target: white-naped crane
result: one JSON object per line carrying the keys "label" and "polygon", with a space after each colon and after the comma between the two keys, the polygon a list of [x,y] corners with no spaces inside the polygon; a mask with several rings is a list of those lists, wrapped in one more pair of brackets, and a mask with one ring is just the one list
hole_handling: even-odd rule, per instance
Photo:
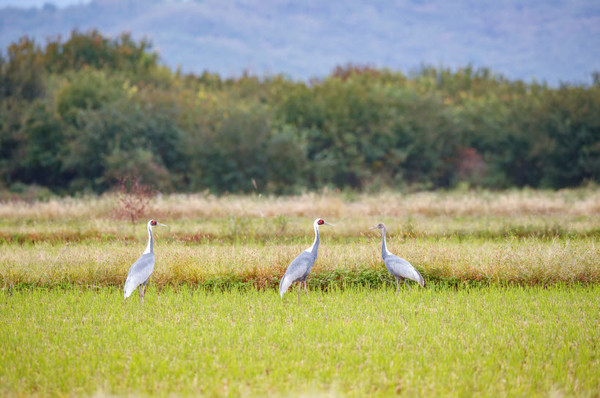
{"label": "white-naped crane", "polygon": [[152,226],[167,226],[159,223],[155,220],[151,220],[147,222],[148,240],[147,247],[139,259],[130,267],[124,288],[124,299],[128,298],[138,286],[142,286],[139,291],[140,300],[143,301],[145,292],[145,288],[149,278],[153,271],[155,260],[153,248],[153,243]]}
{"label": "white-naped crane", "polygon": [[290,286],[295,282],[299,282],[298,289],[298,302],[300,302],[300,291],[302,283],[304,283],[304,291],[308,297],[306,280],[317,258],[319,243],[320,242],[319,227],[322,225],[334,226],[320,218],[316,218],[313,224],[315,235],[315,239],[312,245],[295,258],[290,264],[280,282],[279,289],[281,298]]}
{"label": "white-naped crane", "polygon": [[424,288],[424,280],[421,274],[407,261],[393,254],[387,250],[386,241],[386,227],[382,222],[374,226],[369,229],[380,229],[382,232],[382,257],[386,267],[391,274],[395,277],[397,285],[397,293],[399,290],[399,280],[402,280],[409,289],[411,289],[406,280],[409,279],[415,281]]}

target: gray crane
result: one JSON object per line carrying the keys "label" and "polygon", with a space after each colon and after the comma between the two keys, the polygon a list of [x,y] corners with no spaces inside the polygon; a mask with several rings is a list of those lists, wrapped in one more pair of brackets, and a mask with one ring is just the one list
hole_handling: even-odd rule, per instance
{"label": "gray crane", "polygon": [[312,245],[295,258],[290,264],[280,282],[279,289],[281,298],[290,286],[295,282],[299,282],[298,289],[298,302],[300,302],[300,291],[302,283],[304,283],[304,291],[308,297],[306,280],[317,258],[318,248],[320,240],[319,233],[319,226],[324,225],[334,226],[332,224],[325,222],[322,218],[317,218],[313,224],[315,235],[315,239]]}
{"label": "gray crane", "polygon": [[124,289],[124,299],[128,298],[138,286],[142,285],[139,291],[140,300],[143,301],[146,285],[149,278],[153,271],[155,260],[153,248],[152,226],[167,226],[159,223],[155,220],[151,220],[147,222],[148,240],[147,247],[139,259],[133,264],[129,270]]}
{"label": "gray crane", "polygon": [[386,267],[391,274],[395,277],[397,285],[397,293],[399,290],[399,280],[401,279],[409,289],[411,289],[406,280],[409,279],[417,282],[424,288],[424,280],[420,273],[407,261],[393,254],[387,250],[386,243],[386,227],[382,222],[374,226],[369,229],[380,229],[382,232],[382,257]]}

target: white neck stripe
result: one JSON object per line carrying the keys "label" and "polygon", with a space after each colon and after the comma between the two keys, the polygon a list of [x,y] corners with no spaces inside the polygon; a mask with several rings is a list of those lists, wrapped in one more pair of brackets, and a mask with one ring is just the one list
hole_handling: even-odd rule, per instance
{"label": "white neck stripe", "polygon": [[312,253],[314,249],[314,247],[317,241],[318,235],[318,223],[317,225],[315,221],[314,226],[315,238],[312,245],[307,249],[306,248],[305,252]]}
{"label": "white neck stripe", "polygon": [[152,229],[150,225],[148,225],[148,241],[147,246],[143,254],[146,254],[151,253],[152,249],[152,233],[151,231]]}

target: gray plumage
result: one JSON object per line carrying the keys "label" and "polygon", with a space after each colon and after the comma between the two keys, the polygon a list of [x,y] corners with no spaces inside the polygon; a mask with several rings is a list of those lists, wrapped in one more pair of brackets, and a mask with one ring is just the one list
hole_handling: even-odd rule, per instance
{"label": "gray plumage", "polygon": [[280,282],[279,289],[280,295],[281,297],[294,282],[299,282],[298,289],[298,299],[300,302],[300,289],[303,282],[304,284],[305,295],[308,295],[307,290],[306,280],[317,258],[319,243],[320,243],[319,226],[324,225],[332,225],[319,218],[317,218],[313,223],[315,238],[313,245],[304,251],[291,262]]}
{"label": "gray plumage", "polygon": [[408,279],[415,281],[424,288],[424,280],[420,273],[407,261],[393,254],[387,250],[386,241],[386,227],[382,222],[377,225],[369,229],[380,229],[382,232],[382,257],[386,267],[391,274],[395,277],[397,286],[397,291],[399,291],[399,280],[402,280],[409,289],[411,288],[405,280]]}
{"label": "gray plumage", "polygon": [[128,298],[138,286],[142,285],[142,286],[139,292],[141,300],[143,300],[145,292],[145,288],[149,278],[153,271],[155,263],[155,259],[153,249],[153,244],[152,227],[158,225],[165,226],[154,220],[150,220],[147,224],[148,236],[148,243],[146,249],[140,258],[130,267],[124,288],[124,299]]}

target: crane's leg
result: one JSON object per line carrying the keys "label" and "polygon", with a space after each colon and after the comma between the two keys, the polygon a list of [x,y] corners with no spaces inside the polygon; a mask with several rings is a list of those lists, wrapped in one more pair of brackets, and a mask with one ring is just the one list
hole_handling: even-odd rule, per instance
{"label": "crane's leg", "polygon": [[305,279],[304,284],[304,288],[306,296],[308,297],[307,288],[307,282]]}
{"label": "crane's leg", "polygon": [[397,288],[396,293],[400,292],[399,291],[399,278],[397,277],[395,277],[397,285]]}
{"label": "crane's leg", "polygon": [[145,294],[145,289],[147,281],[143,283],[140,288],[140,293],[139,291],[141,301],[143,302]]}
{"label": "crane's leg", "polygon": [[408,284],[405,278],[404,281],[405,285],[410,289],[408,290],[412,290],[412,289]]}
{"label": "crane's leg", "polygon": [[300,294],[302,282],[301,281],[297,282],[299,283],[298,286],[298,302],[300,305]]}

